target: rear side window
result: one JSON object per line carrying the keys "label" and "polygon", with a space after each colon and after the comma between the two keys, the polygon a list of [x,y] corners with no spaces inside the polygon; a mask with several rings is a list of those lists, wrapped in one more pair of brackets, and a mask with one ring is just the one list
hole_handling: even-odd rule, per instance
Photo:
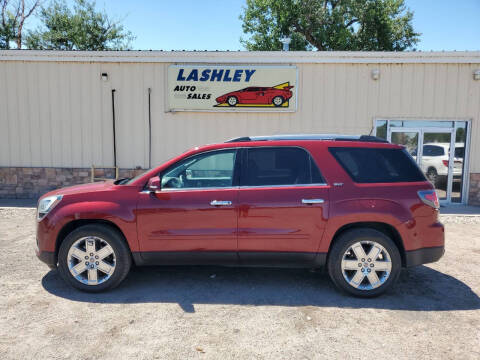
{"label": "rear side window", "polygon": [[315,163],[307,151],[299,148],[280,147],[278,148],[252,148],[248,149],[246,168],[246,174],[242,180],[242,185],[253,186],[297,185],[300,184],[318,184],[324,182],[320,173]]}
{"label": "rear side window", "polygon": [[444,148],[440,146],[430,145],[425,145],[423,149],[423,155],[426,156],[441,156],[445,155]]}
{"label": "rear side window", "polygon": [[380,183],[425,181],[425,178],[412,157],[403,149],[366,148],[340,147],[338,148],[329,148],[329,150],[354,181],[358,183]]}

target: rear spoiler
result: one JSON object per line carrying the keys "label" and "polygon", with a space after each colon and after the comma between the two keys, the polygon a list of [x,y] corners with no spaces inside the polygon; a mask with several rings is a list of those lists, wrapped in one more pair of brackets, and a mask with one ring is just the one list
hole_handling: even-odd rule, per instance
{"label": "rear spoiler", "polygon": [[295,86],[286,86],[281,89],[283,90],[289,90]]}

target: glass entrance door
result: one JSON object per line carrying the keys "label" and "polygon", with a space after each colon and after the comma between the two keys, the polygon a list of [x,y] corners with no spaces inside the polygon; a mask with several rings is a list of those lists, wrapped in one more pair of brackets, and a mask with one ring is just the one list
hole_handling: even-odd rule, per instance
{"label": "glass entrance door", "polygon": [[420,167],[425,174],[427,178],[435,187],[439,200],[450,201],[451,197],[452,169],[450,165],[453,156],[453,152],[449,150],[452,148],[453,130],[437,130],[433,131],[427,130],[422,130],[422,155],[419,162]]}
{"label": "glass entrance door", "polygon": [[455,124],[455,143],[454,160],[453,169],[452,192],[451,199],[452,203],[461,203],[464,198],[464,194],[466,194],[466,178],[467,173],[466,169],[468,149],[467,144],[467,137],[468,123],[463,121],[457,121]]}
{"label": "glass entrance door", "polygon": [[416,160],[417,156],[417,149],[419,148],[420,130],[414,130],[408,131],[398,130],[394,129],[396,130],[391,132],[391,138],[388,140],[393,143],[405,146],[406,149]]}
{"label": "glass entrance door", "polygon": [[406,128],[389,128],[387,136],[387,140],[393,143],[405,146],[407,150],[416,161],[428,179],[434,186],[441,202],[450,202],[452,197],[452,187],[454,171],[454,157],[455,151],[450,151],[451,148],[455,150],[454,133],[454,129],[436,128],[438,129]]}

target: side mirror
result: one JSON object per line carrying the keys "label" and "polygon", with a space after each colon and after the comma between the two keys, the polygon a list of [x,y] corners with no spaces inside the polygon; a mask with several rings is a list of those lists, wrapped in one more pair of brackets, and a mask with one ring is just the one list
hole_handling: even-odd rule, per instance
{"label": "side mirror", "polygon": [[150,178],[147,185],[147,190],[151,192],[155,192],[160,190],[161,188],[161,182],[160,177],[156,176],[151,178]]}

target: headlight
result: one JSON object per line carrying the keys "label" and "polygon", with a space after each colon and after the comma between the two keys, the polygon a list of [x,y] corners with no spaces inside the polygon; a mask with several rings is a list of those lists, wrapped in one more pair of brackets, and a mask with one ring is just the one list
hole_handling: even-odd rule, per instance
{"label": "headlight", "polygon": [[37,211],[37,220],[39,221],[43,219],[61,200],[63,196],[61,195],[56,195],[54,196],[49,196],[44,198],[39,201]]}

